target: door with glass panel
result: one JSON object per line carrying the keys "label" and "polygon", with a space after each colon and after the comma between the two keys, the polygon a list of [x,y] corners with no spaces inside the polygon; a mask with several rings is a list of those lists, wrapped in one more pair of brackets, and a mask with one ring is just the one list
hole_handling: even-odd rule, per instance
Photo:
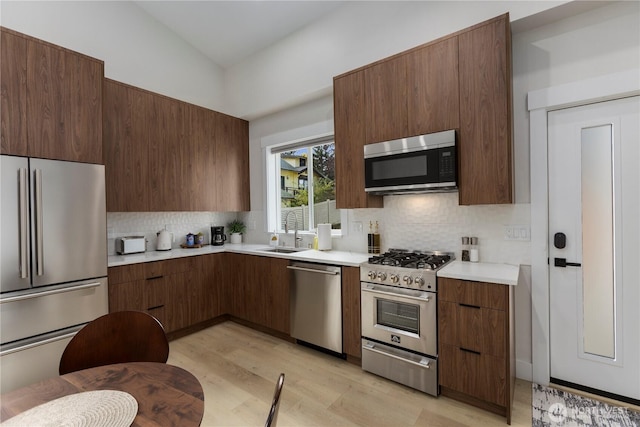
{"label": "door with glass panel", "polygon": [[640,219],[640,149],[639,130],[640,96],[549,112],[548,116],[550,324],[550,346],[551,382],[590,389],[635,400],[640,399]]}

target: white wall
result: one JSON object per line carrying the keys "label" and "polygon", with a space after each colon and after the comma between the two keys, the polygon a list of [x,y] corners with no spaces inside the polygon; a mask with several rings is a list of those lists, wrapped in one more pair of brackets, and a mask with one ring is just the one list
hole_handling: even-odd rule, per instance
{"label": "white wall", "polygon": [[104,61],[106,77],[201,106],[219,111],[226,112],[223,96],[223,74],[218,66],[148,15],[132,2],[118,1],[4,1],[0,1],[0,22],[3,26],[91,56]]}

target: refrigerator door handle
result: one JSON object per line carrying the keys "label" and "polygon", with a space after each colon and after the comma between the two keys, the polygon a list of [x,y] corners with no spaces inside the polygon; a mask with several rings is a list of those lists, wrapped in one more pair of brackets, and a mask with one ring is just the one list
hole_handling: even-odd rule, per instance
{"label": "refrigerator door handle", "polygon": [[35,222],[36,244],[36,274],[41,277],[44,273],[43,258],[43,225],[42,202],[42,170],[38,169],[34,169],[35,181],[35,216],[36,214]]}
{"label": "refrigerator door handle", "polygon": [[68,333],[50,338],[44,340],[31,343],[18,347],[0,351],[0,356],[6,356],[6,355],[22,351],[59,341],[69,338],[71,338],[76,335],[78,331],[74,331]]}
{"label": "refrigerator door handle", "polygon": [[49,295],[62,294],[62,293],[88,289],[93,288],[97,288],[103,284],[100,282],[92,282],[86,284],[69,287],[58,289],[49,290],[15,296],[2,298],[0,300],[0,304],[8,303],[25,300],[44,297]]}
{"label": "refrigerator door handle", "polygon": [[27,251],[28,247],[27,243],[28,223],[28,216],[27,199],[28,195],[27,178],[27,172],[26,168],[19,168],[19,231],[20,235],[19,239],[20,249],[20,278],[24,279],[29,276],[27,259],[28,261],[28,255]]}

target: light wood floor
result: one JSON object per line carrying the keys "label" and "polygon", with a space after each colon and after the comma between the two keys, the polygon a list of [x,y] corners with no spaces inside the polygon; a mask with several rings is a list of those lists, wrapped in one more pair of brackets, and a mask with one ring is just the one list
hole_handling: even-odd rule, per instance
{"label": "light wood floor", "polygon": [[[205,413],[202,426],[260,426],[264,424],[270,405],[277,377],[282,371],[286,375],[277,426],[427,426],[431,427],[490,426],[507,426],[505,418],[444,397],[436,398],[363,371],[359,367],[342,360],[302,346],[290,343],[231,322],[226,322],[171,342],[169,363],[185,368],[194,374],[202,384],[205,395]],[[512,421],[512,426],[531,426],[531,383],[517,380]]]}

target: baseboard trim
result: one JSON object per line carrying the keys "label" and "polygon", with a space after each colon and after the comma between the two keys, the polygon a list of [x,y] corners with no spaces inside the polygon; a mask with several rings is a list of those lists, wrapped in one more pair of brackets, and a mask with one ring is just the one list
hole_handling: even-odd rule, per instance
{"label": "baseboard trim", "polygon": [[516,378],[521,379],[532,382],[533,380],[533,363],[520,360],[516,360]]}

